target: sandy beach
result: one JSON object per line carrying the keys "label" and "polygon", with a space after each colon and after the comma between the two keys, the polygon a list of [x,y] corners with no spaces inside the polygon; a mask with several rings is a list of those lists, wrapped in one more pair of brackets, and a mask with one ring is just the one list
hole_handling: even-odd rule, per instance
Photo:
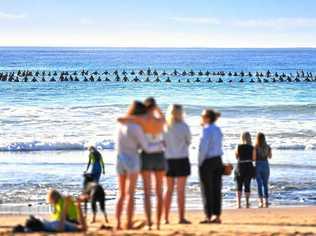
{"label": "sandy beach", "polygon": [[[90,225],[87,235],[219,235],[223,236],[234,235],[262,235],[266,236],[271,235],[316,235],[316,207],[297,207],[293,208],[281,208],[259,209],[223,210],[223,223],[220,225],[202,225],[198,223],[203,217],[202,212],[188,212],[188,219],[192,220],[192,225],[181,225],[177,224],[176,213],[172,214],[171,225],[162,225],[160,232],[155,230],[149,231],[146,229],[135,231],[129,231],[101,230],[99,229],[102,224],[101,219],[96,224]],[[10,231],[13,225],[24,223],[26,216],[24,215],[0,215],[0,235],[11,235]],[[112,215],[110,219],[111,224],[109,226],[114,225],[114,219]],[[137,214],[136,219],[142,220],[143,216]],[[41,233],[35,235],[45,235],[47,234],[42,233]],[[69,235],[82,235],[80,234],[66,234]]]}
{"label": "sandy beach", "polygon": [[312,236],[316,234],[316,0],[285,1],[267,0],[198,0],[194,1],[168,0],[89,1],[85,0],[0,0],[0,236],[14,235],[39,236],[53,235],[166,236]]}

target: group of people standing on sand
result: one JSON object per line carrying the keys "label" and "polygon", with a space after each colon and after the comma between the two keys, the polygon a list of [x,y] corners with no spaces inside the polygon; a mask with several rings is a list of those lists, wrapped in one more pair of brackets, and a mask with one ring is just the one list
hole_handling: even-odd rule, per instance
{"label": "group of people standing on sand", "polygon": [[[241,209],[241,198],[244,189],[245,198],[246,202],[246,208],[251,207],[249,202],[251,187],[251,179],[254,178],[256,179],[258,192],[259,204],[259,208],[265,207],[269,207],[269,191],[268,186],[270,171],[268,159],[272,159],[272,151],[270,146],[266,142],[265,135],[262,133],[258,133],[256,138],[256,142],[254,146],[252,144],[251,136],[249,132],[245,132],[241,134],[240,140],[240,144],[236,148],[235,154],[238,161],[237,166],[235,170],[235,175],[237,194],[237,207]],[[254,167],[253,162],[257,163]]]}
{"label": "group of people standing on sand", "polygon": [[[130,105],[126,114],[118,118],[117,145],[117,162],[116,166],[118,177],[118,190],[115,214],[117,230],[126,229],[137,229],[147,225],[148,229],[152,228],[153,224],[151,195],[152,197],[152,183],[154,183],[154,193],[156,200],[155,220],[156,229],[160,229],[162,216],[166,225],[170,223],[169,216],[173,192],[177,192],[179,224],[192,224],[185,216],[185,191],[187,178],[191,173],[191,166],[189,158],[189,147],[191,143],[191,134],[189,126],[184,120],[184,111],[181,105],[176,104],[169,106],[166,117],[161,111],[154,98],[150,97],[143,102],[135,101]],[[222,207],[222,176],[231,174],[232,165],[222,163],[223,154],[222,145],[223,135],[220,128],[216,123],[221,114],[211,109],[204,109],[200,119],[202,128],[198,153],[198,167],[205,218],[199,223],[204,224],[220,224]],[[50,190],[47,198],[48,202],[53,208],[52,221],[44,221],[40,223],[45,231],[83,231],[87,229],[86,221],[87,211],[83,214],[81,210],[81,204],[91,200],[93,212],[93,221],[95,221],[96,213],[95,205],[98,200],[107,222],[107,218],[104,205],[105,201],[104,190],[99,183],[100,175],[105,173],[104,163],[101,153],[94,147],[89,147],[89,159],[85,174],[90,169],[90,177],[93,182],[89,194],[85,190],[76,200],[70,196],[64,196],[56,190]],[[266,143],[264,134],[258,132],[255,145],[253,147],[249,131],[241,134],[240,144],[236,148],[237,167],[235,169],[235,177],[237,192],[237,207],[241,208],[241,198],[244,191],[246,202],[246,208],[251,207],[249,202],[251,178],[256,178],[258,189],[259,207],[269,207],[268,197],[269,166],[268,159],[272,157],[271,147]],[[135,196],[137,181],[139,174],[142,178],[144,195],[144,207],[146,222],[140,222],[134,221]],[[126,206],[126,223],[122,225],[122,214]],[[30,218],[31,222],[36,225],[36,219]],[[165,192],[163,188],[166,184]]]}
{"label": "group of people standing on sand", "polygon": [[[183,117],[184,112],[182,106],[176,104],[169,107],[166,118],[153,98],[147,98],[144,102],[134,101],[130,106],[125,116],[119,118],[117,166],[118,180],[118,194],[116,212],[117,230],[122,229],[122,214],[125,203],[127,215],[126,229],[132,229],[136,227],[133,220],[135,192],[138,175],[142,176],[144,196],[144,207],[147,225],[150,230],[153,224],[151,201],[151,178],[153,178],[156,201],[156,228],[160,229],[162,215],[164,216],[165,224],[169,224],[169,215],[173,192],[176,186],[179,217],[179,224],[188,224],[192,223],[185,218],[185,191],[186,181],[191,172],[191,167],[189,159],[189,147],[191,143],[191,132]],[[200,183],[204,209],[205,219],[199,223],[204,224],[221,224],[222,180],[222,175],[229,171],[230,165],[223,165],[222,158],[223,153],[222,146],[223,135],[220,128],[216,125],[216,121],[220,117],[220,113],[210,109],[205,109],[201,115],[202,131],[199,146],[198,159]],[[259,207],[268,207],[268,190],[269,168],[268,159],[272,157],[271,148],[266,143],[264,134],[258,133],[255,146],[252,146],[250,133],[246,132],[241,135],[241,142],[236,149],[236,157],[238,162],[235,174],[237,189],[237,206],[241,207],[242,190],[244,189],[246,200],[246,207],[249,207],[250,185],[251,179],[255,177],[258,183]],[[163,191],[164,182],[166,182],[166,192]],[[255,160],[256,167],[252,166]]]}

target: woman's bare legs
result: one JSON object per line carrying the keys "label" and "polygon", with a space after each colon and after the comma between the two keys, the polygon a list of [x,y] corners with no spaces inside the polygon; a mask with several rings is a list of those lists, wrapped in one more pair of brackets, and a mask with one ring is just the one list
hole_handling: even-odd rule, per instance
{"label": "woman's bare legs", "polygon": [[151,191],[151,172],[149,171],[142,171],[143,186],[144,192],[144,205],[146,218],[147,224],[149,229],[151,229],[152,224],[151,215],[151,201],[150,197]]}
{"label": "woman's bare legs", "polygon": [[133,223],[134,205],[134,198],[136,186],[138,174],[137,173],[133,173],[128,175],[128,186],[127,205],[127,223],[126,227],[127,229],[131,229],[133,227]]}
{"label": "woman's bare legs", "polygon": [[[151,173],[153,172],[147,171],[143,171],[142,174],[143,181],[144,187],[144,201],[145,211],[147,222],[149,228],[150,230],[152,225],[151,214],[151,201],[150,197],[151,191]],[[156,174],[155,175],[155,187],[157,199],[157,208],[156,212],[157,216],[157,229],[160,229],[160,224],[162,212],[163,204],[163,178],[166,172],[162,171],[156,171],[152,173]]]}
{"label": "woman's bare legs", "polygon": [[154,172],[155,176],[155,186],[157,201],[156,218],[157,229],[159,230],[160,228],[161,219],[163,206],[163,179],[165,175],[165,171],[156,171]]}
{"label": "woman's bare legs", "polygon": [[116,226],[117,230],[121,230],[122,229],[121,224],[121,217],[124,203],[125,199],[126,185],[126,175],[119,175],[118,180],[119,189],[118,198],[116,206],[116,218],[117,224]]}
{"label": "woman's bare legs", "polygon": [[189,224],[190,222],[185,219],[185,195],[186,177],[178,177],[177,180],[177,195],[178,201],[179,219],[179,223],[185,224]]}
{"label": "woman's bare legs", "polygon": [[169,215],[172,199],[173,192],[174,188],[175,178],[171,177],[167,177],[167,190],[165,194],[164,201],[165,220],[165,223],[168,224],[169,224]]}

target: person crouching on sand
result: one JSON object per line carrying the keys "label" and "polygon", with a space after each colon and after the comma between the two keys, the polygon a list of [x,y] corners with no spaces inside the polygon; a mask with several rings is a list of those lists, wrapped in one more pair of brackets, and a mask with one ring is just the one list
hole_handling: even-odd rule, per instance
{"label": "person crouching on sand", "polygon": [[210,109],[202,111],[201,119],[201,123],[203,128],[200,141],[199,148],[199,172],[202,196],[203,198],[203,202],[206,219],[200,222],[202,224],[217,223],[217,224],[221,223],[221,205],[222,197],[221,193],[222,187],[222,179],[223,169],[224,169],[221,156],[223,155],[222,146],[222,142],[223,136],[221,130],[215,123],[220,115],[221,114]]}
{"label": "person crouching on sand", "polygon": [[166,174],[167,182],[167,190],[164,199],[165,221],[166,224],[169,224],[169,215],[173,191],[176,183],[177,189],[178,204],[179,218],[179,224],[190,224],[191,222],[185,219],[185,190],[186,180],[191,172],[191,168],[189,158],[189,146],[191,142],[191,134],[189,126],[183,121],[183,109],[181,105],[171,105],[168,110],[167,123],[165,132],[164,136],[165,146],[165,155],[167,162],[167,170]]}
{"label": "person crouching on sand", "polygon": [[252,144],[251,140],[251,136],[249,132],[245,132],[241,134],[240,143],[237,147],[235,153],[237,161],[238,159],[237,167],[235,171],[235,176],[237,191],[236,195],[237,201],[237,207],[241,209],[241,201],[242,191],[244,187],[245,198],[246,200],[246,208],[251,207],[249,202],[251,186],[251,180],[254,176],[255,173],[253,163],[256,159],[256,152]]}
{"label": "person crouching on sand", "polygon": [[[270,170],[268,159],[272,159],[272,152],[271,147],[267,144],[264,133],[258,133],[256,139],[256,143],[255,147],[256,151],[256,179],[258,188],[259,206],[260,208],[265,207],[267,208],[269,205],[269,200],[268,202],[269,195],[268,186],[269,182]],[[265,199],[265,201],[262,200]]]}
{"label": "person crouching on sand", "polygon": [[[134,201],[134,197],[138,175],[140,171],[141,165],[139,155],[139,148],[147,152],[158,152],[163,146],[162,142],[153,144],[149,143],[146,138],[143,129],[135,123],[130,121],[119,125],[118,134],[118,148],[117,167],[119,191],[118,196],[118,200],[116,206],[116,212],[117,228],[118,230],[122,229],[121,224],[121,216],[125,200],[127,197],[127,222],[126,229],[135,229],[141,227],[133,225]],[[145,115],[147,110],[145,105],[141,102],[135,101],[130,107],[126,116],[131,116],[136,117]]]}
{"label": "person crouching on sand", "polygon": [[91,174],[93,178],[96,183],[100,183],[99,182],[101,175],[101,173],[105,174],[105,170],[104,165],[103,158],[101,154],[94,146],[91,146],[88,148],[89,152],[89,160],[87,165],[86,172],[88,171],[91,164],[92,164],[92,167]]}
{"label": "person crouching on sand", "polygon": [[[151,229],[152,224],[151,212],[152,214],[151,199],[151,176],[154,175],[155,179],[155,191],[157,199],[157,203],[156,218],[157,229],[160,229],[160,224],[163,206],[163,179],[165,175],[165,165],[164,148],[162,147],[161,149],[154,152],[148,152],[145,150],[143,150],[140,157],[141,161],[141,172],[143,180],[144,190],[144,200],[145,212],[148,228]],[[150,97],[146,99],[144,103],[146,107],[146,115],[142,116],[128,116],[117,119],[120,123],[132,122],[140,125],[144,131],[146,135],[145,136],[148,142],[152,144],[160,144],[163,140],[163,130],[165,123],[165,118],[159,107],[157,105],[155,99]]]}
{"label": "person crouching on sand", "polygon": [[43,224],[44,230],[50,232],[64,232],[62,231],[69,232],[82,231],[86,231],[87,228],[86,223],[81,210],[80,202],[79,198],[76,202],[71,196],[64,196],[56,190],[53,189],[48,191],[47,198],[47,202],[52,206],[53,210],[51,218],[52,218],[52,221],[44,221]]}

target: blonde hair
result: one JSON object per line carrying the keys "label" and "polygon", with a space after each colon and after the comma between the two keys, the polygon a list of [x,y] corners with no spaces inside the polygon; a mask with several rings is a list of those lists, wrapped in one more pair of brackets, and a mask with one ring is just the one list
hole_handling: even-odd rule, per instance
{"label": "blonde hair", "polygon": [[58,201],[58,200],[62,198],[62,196],[58,191],[54,189],[50,189],[47,194],[47,202],[50,203],[57,203]]}
{"label": "blonde hair", "polygon": [[181,113],[183,113],[183,109],[182,105],[176,104],[172,104],[174,105],[170,105],[168,108],[166,122],[167,120],[167,125],[170,127],[171,126],[175,123],[177,122],[181,122],[183,120],[176,120],[175,114],[178,112]]}
{"label": "blonde hair", "polygon": [[247,144],[251,145],[252,144],[251,137],[250,133],[248,132],[243,132],[240,137],[240,142],[243,144]]}

